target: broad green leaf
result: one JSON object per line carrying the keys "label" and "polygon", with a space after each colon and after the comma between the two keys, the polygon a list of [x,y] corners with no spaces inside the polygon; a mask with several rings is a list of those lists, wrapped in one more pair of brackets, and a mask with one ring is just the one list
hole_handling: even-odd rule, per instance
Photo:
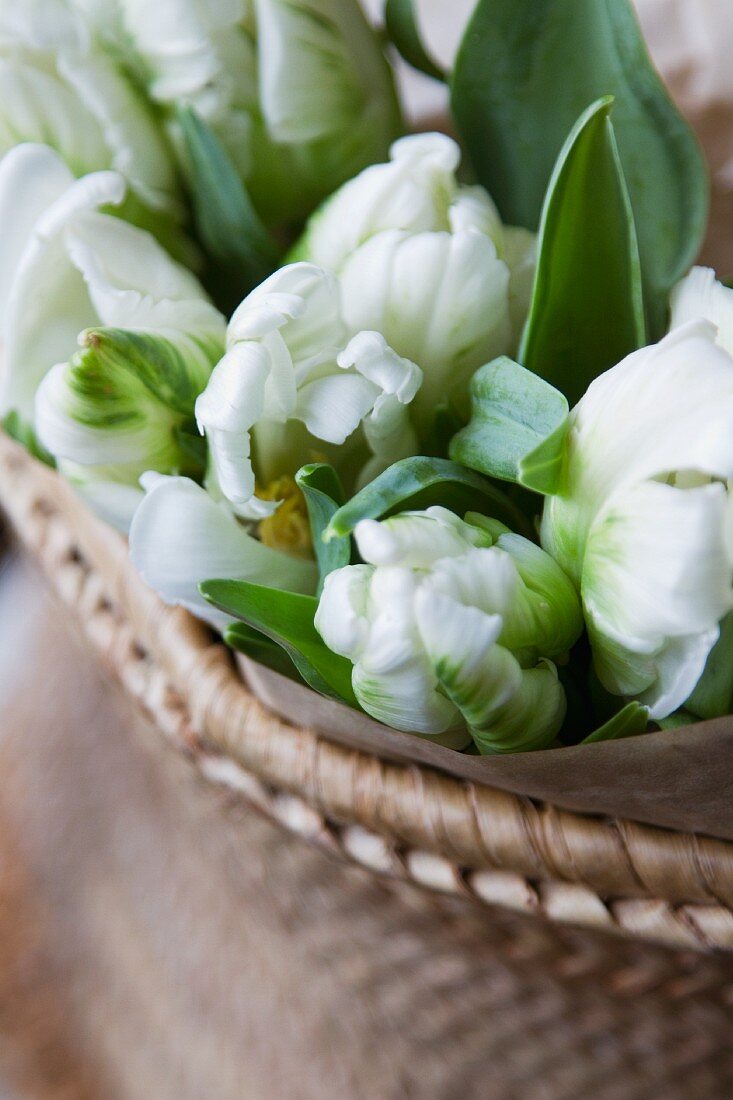
{"label": "broad green leaf", "polygon": [[646,342],[638,250],[632,213],[610,119],[612,101],[604,98],[587,109],[574,126],[559,157],[547,193],[540,229],[538,262],[530,309],[519,353],[521,363],[562,391],[572,405],[581,397],[592,380]]}
{"label": "broad green leaf", "polygon": [[428,53],[422,41],[419,30],[412,0],[387,0],[385,8],[385,23],[388,36],[401,55],[410,65],[436,80],[445,81],[446,75]]}
{"label": "broad green leaf", "polygon": [[283,647],[305,682],[319,693],[341,700],[358,709],[358,705],[351,684],[352,663],[328,649],[315,629],[314,622],[318,601],[315,597],[291,593],[239,580],[207,580],[200,585],[201,594],[213,605],[245,623]]}
{"label": "broad green leaf", "polygon": [[480,180],[494,197],[505,222],[536,229],[554,162],[572,125],[588,104],[607,94],[615,97],[614,123],[637,226],[651,336],[656,340],[664,331],[669,291],[694,262],[703,239],[707,217],[708,189],[703,157],[692,131],[672,102],[650,60],[630,0],[479,0],[462,42],[453,71],[452,102],[454,115]]}
{"label": "broad green leaf", "polygon": [[455,436],[451,445],[451,458],[486,475],[514,482],[541,493],[550,494],[557,491],[562,473],[568,422],[568,402],[562,394],[536,375],[506,357],[502,357],[476,371],[471,383],[472,416],[469,424]]}
{"label": "broad green leaf", "polygon": [[297,674],[291,659],[283,648],[266,636],[250,627],[246,623],[238,622],[228,627],[224,633],[224,639],[227,645],[233,649],[246,655],[255,661],[283,675],[297,679]]}
{"label": "broad green leaf", "polygon": [[350,535],[360,521],[367,518],[379,519],[403,510],[419,510],[436,505],[442,505],[461,515],[467,511],[475,511],[498,519],[523,534],[528,524],[521,513],[504,494],[479,475],[445,459],[416,457],[402,460],[392,465],[335,513],[324,535],[329,539]]}
{"label": "broad green leaf", "polygon": [[282,251],[259,219],[242,181],[218,138],[191,107],[181,106],[177,114],[190,167],[192,198],[197,229],[201,242],[211,261],[216,278],[215,295],[222,306],[236,306],[250,289],[262,281],[277,266]]}
{"label": "broad green leaf", "polygon": [[320,578],[318,596],[321,592],[325,578],[330,573],[349,564],[351,557],[351,542],[349,537],[332,538],[325,542],[323,536],[330,522],[344,501],[344,494],[339,478],[332,466],[325,464],[311,464],[301,468],[296,475],[296,482],[303,493],[305,498],[309,516],[313,546],[319,568]]}
{"label": "broad green leaf", "polygon": [[647,731],[649,719],[649,709],[634,701],[624,706],[619,712],[583,740],[581,744],[589,744],[612,740],[617,740],[642,734]]}
{"label": "broad green leaf", "polygon": [[704,672],[694,691],[685,704],[685,709],[702,720],[730,714],[733,709],[733,613],[729,613],[721,624],[719,639],[709,656]]}

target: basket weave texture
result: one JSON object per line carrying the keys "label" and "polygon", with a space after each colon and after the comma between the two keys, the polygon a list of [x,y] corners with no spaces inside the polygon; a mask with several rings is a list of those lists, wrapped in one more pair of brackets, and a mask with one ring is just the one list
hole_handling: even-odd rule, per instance
{"label": "basket weave texture", "polygon": [[394,764],[330,743],[313,730],[293,727],[267,711],[244,685],[226,648],[216,642],[206,627],[180,609],[167,608],[136,574],[128,559],[126,543],[118,534],[92,516],[62,479],[0,433],[0,500],[22,542],[37,557],[62,600],[68,605],[105,663],[169,739],[189,756],[207,779],[234,791],[298,835],[360,865],[437,891],[561,922],[693,950],[733,950],[733,843],[626,821],[573,813],[510,793],[454,779],[431,769]]}

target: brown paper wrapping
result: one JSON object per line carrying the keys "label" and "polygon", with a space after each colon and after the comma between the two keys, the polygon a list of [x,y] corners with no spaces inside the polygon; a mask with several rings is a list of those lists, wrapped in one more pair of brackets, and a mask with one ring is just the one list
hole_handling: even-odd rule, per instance
{"label": "brown paper wrapping", "polygon": [[393,730],[340,703],[330,700],[240,654],[237,658],[246,682],[265,706],[294,725],[315,729],[330,741],[392,761],[432,767],[455,777],[545,801],[565,809],[620,818],[733,840],[733,717],[717,719],[674,730],[647,734],[623,740],[504,756],[478,757],[441,747],[422,737]]}

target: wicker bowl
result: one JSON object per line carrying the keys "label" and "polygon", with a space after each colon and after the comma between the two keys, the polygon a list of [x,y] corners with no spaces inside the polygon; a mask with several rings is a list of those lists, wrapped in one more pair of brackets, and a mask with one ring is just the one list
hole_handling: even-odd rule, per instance
{"label": "wicker bowl", "polygon": [[165,735],[193,760],[206,779],[234,790],[297,835],[372,870],[473,901],[560,922],[700,951],[733,951],[733,843],[630,821],[575,813],[527,797],[454,778],[432,768],[394,763],[332,743],[313,729],[297,728],[269,712],[244,685],[230,654],[203,625],[182,610],[168,608],[142,582],[129,563],[125,540],[90,514],[63,480],[4,435],[0,435],[0,492],[3,506],[22,543],[39,561],[59,595],[69,607],[104,662]]}

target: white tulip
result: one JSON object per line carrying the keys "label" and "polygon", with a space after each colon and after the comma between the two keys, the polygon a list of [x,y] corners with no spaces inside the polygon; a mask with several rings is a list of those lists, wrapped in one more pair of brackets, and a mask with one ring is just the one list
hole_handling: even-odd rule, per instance
{"label": "white tulip", "polygon": [[101,34],[115,43],[145,80],[149,94],[168,116],[170,132],[179,145],[174,108],[183,101],[191,105],[221,139],[246,184],[260,215],[271,222],[291,221],[303,216],[347,178],[384,153],[399,128],[399,114],[390,70],[380,45],[356,0],[154,0],[116,0],[106,6],[89,0],[75,0],[86,7]]}
{"label": "white tulip", "polygon": [[216,367],[206,389],[196,403],[196,417],[208,440],[216,481],[221,491],[243,517],[258,518],[278,507],[255,498],[254,450],[259,477],[266,483],[285,474],[294,474],[304,462],[311,461],[326,444],[341,446],[363,424],[367,438],[383,464],[412,453],[415,443],[406,412],[423,379],[416,365],[395,355],[379,334],[363,332],[348,341],[341,315],[339,291],[336,278],[313,265],[301,263],[282,268],[253,291],[238,308],[229,323],[226,355]]}
{"label": "white tulip", "polygon": [[547,553],[494,520],[469,513],[463,521],[446,509],[435,507],[421,513],[406,513],[380,522],[366,520],[357,525],[355,536],[365,565],[349,566],[327,576],[315,623],[327,646],[353,662],[352,686],[362,708],[389,726],[435,738],[449,736],[454,747],[465,747],[470,734],[483,752],[514,751],[547,746],[558,733],[565,715],[565,696],[552,661],[565,658],[581,631],[580,607],[571,583]]}
{"label": "white tulip", "polygon": [[477,368],[516,347],[529,305],[535,262],[535,238],[531,233],[503,226],[493,203],[483,188],[460,185],[456,176],[461,151],[453,140],[437,132],[406,137],[393,144],[389,163],[372,166],[344,186],[315,213],[292,256],[311,261],[339,275],[342,290],[344,317],[351,333],[366,329],[380,332],[397,353],[419,364],[426,377],[415,411],[420,436],[428,434],[437,404],[451,401],[466,412],[468,383]]}
{"label": "white tulip", "polygon": [[636,352],[594,381],[571,414],[564,479],[559,494],[548,499],[542,522],[542,544],[574,580],[581,595],[598,675],[609,692],[638,699],[649,707],[652,718],[664,718],[684,704],[700,677],[719,632],[719,622],[733,606],[733,569],[728,533],[732,511],[728,486],[733,477],[733,359],[715,343],[717,331],[709,322],[696,320],[682,325],[658,344]]}
{"label": "white tulip", "polygon": [[[99,209],[122,202],[126,183],[117,173],[101,172],[76,180],[57,153],[44,146],[24,145],[13,149],[0,163],[0,229],[5,244],[0,259],[0,335],[4,343],[0,391],[0,413],[15,413],[23,423],[34,428],[41,442],[58,461],[60,469],[82,487],[93,482],[90,492],[122,528],[128,522],[139,475],[150,468],[172,473],[187,467],[178,432],[189,421],[193,430],[193,405],[223,349],[225,321],[209,302],[193,274],[173,261],[150,235]],[[99,483],[127,486],[126,492],[107,497],[99,492]]]}
{"label": "white tulip", "polygon": [[318,582],[317,568],[314,563],[264,545],[247,532],[224,502],[217,502],[200,486],[187,478],[147,475],[142,479],[147,491],[135,514],[130,531],[130,554],[133,563],[145,581],[169,604],[181,605],[220,631],[235,620],[211,606],[199,593],[199,584],[206,580],[222,578],[244,580],[290,591],[309,594],[314,593]]}
{"label": "white tulip", "polygon": [[65,4],[52,0],[0,0],[0,156],[23,141],[53,146],[77,177],[108,168],[121,173],[130,185],[127,215],[173,240],[185,212],[174,160],[167,140],[150,107],[111,57],[96,46],[84,22]]}

